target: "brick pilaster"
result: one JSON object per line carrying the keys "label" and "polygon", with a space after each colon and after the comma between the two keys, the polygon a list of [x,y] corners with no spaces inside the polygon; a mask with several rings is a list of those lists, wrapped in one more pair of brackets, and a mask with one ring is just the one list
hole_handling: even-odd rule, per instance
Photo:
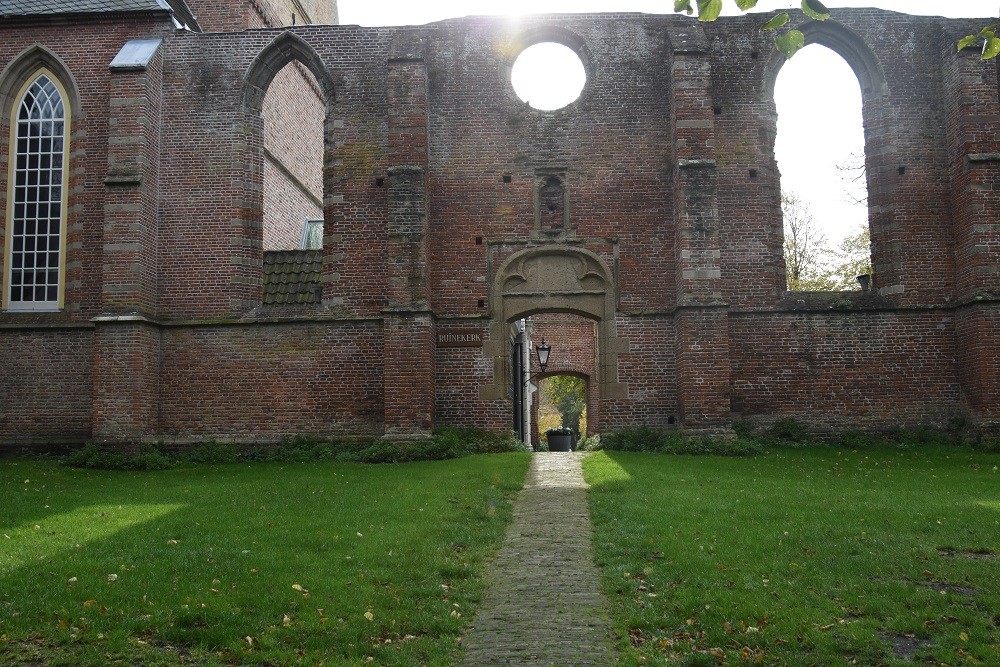
{"label": "brick pilaster", "polygon": [[691,25],[689,30],[672,34],[673,56],[671,62],[673,85],[671,107],[676,165],[674,170],[676,293],[676,314],[674,318],[677,346],[678,403],[682,428],[690,432],[727,432],[730,428],[728,314],[722,295],[721,251],[719,238],[718,179],[715,149],[715,126],[711,90],[712,68],[707,40],[699,25]]}
{"label": "brick pilaster", "polygon": [[949,103],[949,134],[952,164],[952,210],[956,273],[956,298],[960,305],[956,312],[956,356],[958,375],[966,402],[974,420],[1000,430],[1000,111],[1000,91],[998,87],[998,65],[993,61],[981,61],[975,48],[959,53],[947,52],[944,70],[945,96]]}
{"label": "brick pilaster", "polygon": [[427,99],[427,70],[422,54],[424,45],[404,32],[393,46],[387,74],[389,167],[388,172],[387,307],[384,313],[384,377],[386,433],[391,436],[428,436],[433,424],[435,367],[435,349],[434,320],[429,308],[427,189],[426,178],[428,158]]}
{"label": "brick pilaster", "polygon": [[94,392],[93,425],[95,440],[108,442],[136,442],[144,435],[157,432],[158,422],[159,330],[151,322],[157,311],[157,267],[159,176],[162,74],[162,58],[159,50],[145,67],[112,68],[110,75],[108,168],[105,185],[104,230],[101,269],[101,314],[94,319]]}

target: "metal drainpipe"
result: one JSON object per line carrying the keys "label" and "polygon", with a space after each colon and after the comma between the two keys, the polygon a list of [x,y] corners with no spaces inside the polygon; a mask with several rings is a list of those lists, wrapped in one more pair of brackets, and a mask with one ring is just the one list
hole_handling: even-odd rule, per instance
{"label": "metal drainpipe", "polygon": [[531,342],[528,336],[527,325],[527,321],[523,319],[520,322],[521,329],[524,333],[523,342],[521,350],[522,356],[522,380],[524,389],[522,396],[522,431],[524,434],[524,442],[530,449],[532,445],[531,420],[531,411],[532,399],[530,378],[531,372]]}

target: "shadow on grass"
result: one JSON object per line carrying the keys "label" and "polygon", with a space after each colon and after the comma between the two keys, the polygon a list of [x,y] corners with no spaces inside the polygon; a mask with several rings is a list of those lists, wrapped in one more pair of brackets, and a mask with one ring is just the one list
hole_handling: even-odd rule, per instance
{"label": "shadow on grass", "polygon": [[360,662],[370,656],[380,664],[448,664],[479,591],[478,572],[503,535],[511,495],[520,487],[528,457],[513,455],[389,466],[322,463],[209,466],[144,473],[119,473],[66,469],[38,462],[0,463],[0,492],[5,536],[0,537],[0,663],[105,664],[113,659],[175,662],[180,652],[194,653],[203,664],[271,661],[274,665],[329,655]]}

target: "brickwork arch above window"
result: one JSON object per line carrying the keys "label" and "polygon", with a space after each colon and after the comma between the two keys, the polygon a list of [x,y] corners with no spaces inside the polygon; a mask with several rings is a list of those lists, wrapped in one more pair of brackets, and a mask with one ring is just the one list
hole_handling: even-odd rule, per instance
{"label": "brickwork arch above window", "polygon": [[288,31],[282,33],[263,49],[252,62],[245,76],[245,86],[243,98],[243,108],[249,112],[259,114],[263,106],[264,98],[272,80],[286,65],[294,60],[299,62],[311,72],[323,93],[329,114],[334,98],[335,89],[333,79],[318,53],[300,37],[292,32]]}
{"label": "brickwork arch above window", "polygon": [[40,45],[35,45],[23,51],[11,60],[0,75],[0,112],[5,123],[9,123],[19,94],[27,83],[35,78],[40,70],[48,70],[65,94],[64,101],[68,106],[69,113],[78,119],[82,114],[80,99],[75,79],[63,61],[50,50]]}
{"label": "brickwork arch above window", "polygon": [[[863,99],[888,95],[888,86],[882,66],[874,52],[859,35],[848,28],[831,20],[821,22],[810,21],[796,28],[805,34],[805,45],[817,44],[827,47],[842,57],[856,74],[860,85]],[[775,49],[766,71],[764,91],[765,99],[773,99],[776,79],[787,58]]]}

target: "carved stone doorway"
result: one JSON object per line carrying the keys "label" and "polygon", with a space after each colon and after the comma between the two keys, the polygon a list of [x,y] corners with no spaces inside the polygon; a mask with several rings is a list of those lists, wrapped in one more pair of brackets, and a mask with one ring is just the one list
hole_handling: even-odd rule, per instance
{"label": "carved stone doorway", "polygon": [[571,313],[597,321],[598,359],[597,377],[590,380],[597,387],[599,399],[625,398],[626,386],[618,381],[617,362],[619,353],[627,351],[627,343],[617,337],[615,322],[617,288],[612,271],[598,255],[586,249],[554,245],[543,245],[516,252],[501,264],[492,285],[489,339],[484,342],[484,351],[494,359],[493,382],[480,388],[483,399],[502,399],[507,397],[511,381],[511,323],[537,313]]}

